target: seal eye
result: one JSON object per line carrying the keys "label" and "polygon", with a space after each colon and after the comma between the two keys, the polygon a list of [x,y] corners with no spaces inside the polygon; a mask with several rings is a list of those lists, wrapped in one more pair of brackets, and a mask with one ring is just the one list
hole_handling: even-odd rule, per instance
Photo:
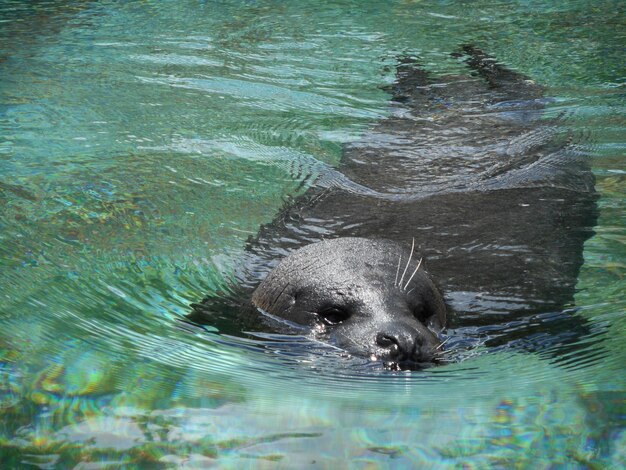
{"label": "seal eye", "polygon": [[413,314],[417,320],[421,322],[422,323],[426,323],[426,322],[431,315],[428,311],[426,307],[423,303],[420,303],[413,308]]}
{"label": "seal eye", "polygon": [[317,314],[322,320],[326,324],[331,325],[335,325],[341,323],[349,318],[350,314],[344,309],[340,307],[335,306],[331,306],[323,309]]}

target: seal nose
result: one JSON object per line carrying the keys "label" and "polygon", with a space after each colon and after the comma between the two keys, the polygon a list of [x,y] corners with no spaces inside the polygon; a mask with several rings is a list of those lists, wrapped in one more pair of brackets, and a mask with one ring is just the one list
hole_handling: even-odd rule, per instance
{"label": "seal nose", "polygon": [[415,348],[415,341],[414,337],[406,332],[395,330],[376,333],[376,341],[377,345],[383,348],[387,352],[389,359],[398,360],[404,360],[411,356],[412,353]]}

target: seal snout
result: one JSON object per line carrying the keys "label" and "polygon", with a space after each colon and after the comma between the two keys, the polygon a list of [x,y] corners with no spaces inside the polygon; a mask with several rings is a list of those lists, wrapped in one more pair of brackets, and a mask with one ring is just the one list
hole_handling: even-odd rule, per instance
{"label": "seal snout", "polygon": [[396,335],[392,335],[387,333],[378,333],[376,337],[376,344],[381,347],[385,351],[385,355],[390,359],[397,360],[401,360],[405,358],[407,349],[406,345],[400,345],[400,339]]}
{"label": "seal snout", "polygon": [[390,328],[385,331],[376,333],[376,344],[382,348],[381,355],[390,360],[397,361],[402,361],[413,358],[414,352],[420,350],[420,343],[419,338],[415,335],[410,334],[410,332],[401,330],[396,328]]}
{"label": "seal snout", "polygon": [[376,345],[379,349],[374,356],[386,363],[386,367],[394,369],[402,369],[407,368],[411,369],[424,367],[435,362],[435,350],[432,343],[429,338],[424,337],[420,331],[398,322],[398,323],[389,324],[375,335],[375,341]]}

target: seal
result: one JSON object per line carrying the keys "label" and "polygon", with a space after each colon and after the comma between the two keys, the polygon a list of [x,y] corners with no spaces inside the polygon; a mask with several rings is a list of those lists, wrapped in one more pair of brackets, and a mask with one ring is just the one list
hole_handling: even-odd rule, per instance
{"label": "seal", "polygon": [[374,124],[362,138],[345,146],[338,169],[322,167],[313,185],[285,207],[249,241],[238,274],[239,298],[251,299],[254,321],[246,321],[241,304],[220,317],[215,297],[194,305],[192,321],[215,324],[234,334],[233,320],[242,321],[238,328],[251,331],[261,323],[274,331],[283,329],[277,318],[303,326],[310,334],[355,354],[380,360],[391,368],[416,368],[438,361],[444,348],[439,338],[445,326],[454,327],[454,335],[469,343],[498,347],[519,347],[530,350],[573,343],[585,326],[583,319],[567,313],[574,294],[585,240],[591,236],[597,215],[594,181],[583,147],[560,125],[561,117],[546,118],[544,89],[526,76],[510,70],[474,46],[466,45],[452,56],[467,68],[468,74],[432,76],[413,57],[399,59],[395,82],[385,89],[391,94],[390,116]]}

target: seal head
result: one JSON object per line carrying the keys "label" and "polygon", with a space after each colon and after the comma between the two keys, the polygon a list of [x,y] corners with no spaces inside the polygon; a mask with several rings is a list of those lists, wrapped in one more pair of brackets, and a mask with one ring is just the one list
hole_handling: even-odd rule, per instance
{"label": "seal head", "polygon": [[337,238],[308,245],[294,252],[283,260],[256,289],[251,299],[254,306],[271,315],[309,328],[314,337],[335,345],[353,354],[383,361],[388,368],[397,369],[425,367],[434,363],[441,343],[437,337],[446,324],[446,308],[441,294],[415,255],[395,242],[360,238]]}

